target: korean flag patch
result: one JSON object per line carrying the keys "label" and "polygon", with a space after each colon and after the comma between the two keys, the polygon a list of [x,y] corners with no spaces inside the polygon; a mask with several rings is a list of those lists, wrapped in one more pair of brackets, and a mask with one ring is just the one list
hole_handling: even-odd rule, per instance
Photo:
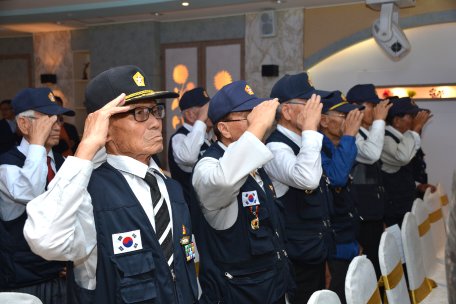
{"label": "korean flag patch", "polygon": [[254,191],[242,192],[242,202],[244,207],[248,207],[256,205],[260,205],[260,204],[257,192],[255,189]]}
{"label": "korean flag patch", "polygon": [[112,235],[114,254],[119,254],[138,250],[143,249],[141,239],[140,230],[136,230],[134,231],[127,232],[123,233],[113,234]]}

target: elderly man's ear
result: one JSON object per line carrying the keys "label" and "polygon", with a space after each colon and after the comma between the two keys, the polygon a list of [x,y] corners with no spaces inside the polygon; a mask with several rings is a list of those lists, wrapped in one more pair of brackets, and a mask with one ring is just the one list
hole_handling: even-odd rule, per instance
{"label": "elderly man's ear", "polygon": [[19,117],[17,120],[17,124],[19,128],[24,135],[29,135],[29,131],[31,124],[30,120],[26,117]]}
{"label": "elderly man's ear", "polygon": [[329,116],[327,115],[321,115],[321,117],[320,126],[324,128],[328,128],[329,124]]}
{"label": "elderly man's ear", "polygon": [[291,121],[291,117],[292,117],[291,113],[292,109],[292,105],[288,104],[282,104],[281,113],[281,117],[286,120],[289,121]]}

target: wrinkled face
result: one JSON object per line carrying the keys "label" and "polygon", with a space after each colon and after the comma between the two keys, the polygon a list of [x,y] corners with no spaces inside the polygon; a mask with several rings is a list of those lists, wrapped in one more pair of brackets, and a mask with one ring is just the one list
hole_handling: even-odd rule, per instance
{"label": "wrinkled face", "polygon": [[417,115],[415,114],[405,114],[404,118],[396,117],[394,119],[393,127],[397,130],[403,134],[407,131],[411,130],[412,126],[413,118]]}
{"label": "wrinkled face", "polygon": [[[154,115],[150,112],[148,120],[141,122],[136,121],[133,113],[127,113],[125,114],[119,114],[111,117],[107,136],[107,145],[113,146],[115,150],[122,155],[150,156],[157,153],[161,152],[163,149],[162,124],[162,120],[154,117]],[[140,107],[146,107],[151,108],[157,104],[154,99],[150,98],[127,104],[132,110]]]}
{"label": "wrinkled face", "polygon": [[[222,135],[224,137],[228,139],[232,142],[237,141],[244,133],[248,129],[249,125],[247,120],[246,120],[251,111],[251,110],[247,111],[237,112],[232,112],[227,121],[221,122],[218,123],[218,128]],[[233,120],[240,120],[238,121],[231,121]]]}
{"label": "wrinkled face", "polygon": [[13,120],[14,118],[14,113],[10,105],[6,103],[0,106],[0,112],[3,118],[5,118],[9,120]]}
{"label": "wrinkled face", "polygon": [[370,126],[373,124],[373,110],[377,105],[377,104],[369,102],[365,102],[364,101],[363,106],[365,106],[365,109],[360,111],[360,112],[364,113],[363,120],[364,123]]}
{"label": "wrinkled face", "polygon": [[291,122],[290,123],[294,126],[296,126],[297,118],[298,116],[304,108],[304,104],[307,103],[307,99],[304,99],[296,98],[291,101],[283,104],[282,107],[282,117],[283,117]]}
{"label": "wrinkled face", "polygon": [[336,111],[333,110],[326,114],[322,115],[322,119],[325,120],[320,124],[326,128],[329,134],[336,138],[341,138],[343,134],[342,129],[343,123],[345,122],[345,118],[347,114],[347,113]]}

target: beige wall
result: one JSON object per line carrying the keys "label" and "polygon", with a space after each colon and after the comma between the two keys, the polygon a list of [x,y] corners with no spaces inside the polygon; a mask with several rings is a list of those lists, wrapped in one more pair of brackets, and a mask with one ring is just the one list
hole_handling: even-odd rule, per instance
{"label": "beige wall", "polygon": [[[327,46],[345,37],[365,29],[370,28],[374,20],[379,18],[380,12],[372,10],[364,4],[355,4],[343,6],[328,7],[313,9],[306,9],[304,21],[304,58],[306,58]],[[416,7],[410,8],[400,9],[400,18],[408,17],[422,14],[456,9],[456,0],[416,0]]]}

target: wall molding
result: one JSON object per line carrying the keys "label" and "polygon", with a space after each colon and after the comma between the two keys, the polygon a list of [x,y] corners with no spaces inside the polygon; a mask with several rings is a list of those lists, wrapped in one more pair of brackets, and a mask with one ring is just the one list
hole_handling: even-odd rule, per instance
{"label": "wall molding", "polygon": [[[320,62],[346,48],[368,39],[372,38],[371,31],[370,27],[345,37],[327,46],[315,53],[304,59],[304,67],[306,71]],[[406,29],[423,26],[444,23],[456,22],[456,10],[452,10],[448,11],[444,11],[424,14],[403,18],[400,19],[400,25],[402,29]]]}

